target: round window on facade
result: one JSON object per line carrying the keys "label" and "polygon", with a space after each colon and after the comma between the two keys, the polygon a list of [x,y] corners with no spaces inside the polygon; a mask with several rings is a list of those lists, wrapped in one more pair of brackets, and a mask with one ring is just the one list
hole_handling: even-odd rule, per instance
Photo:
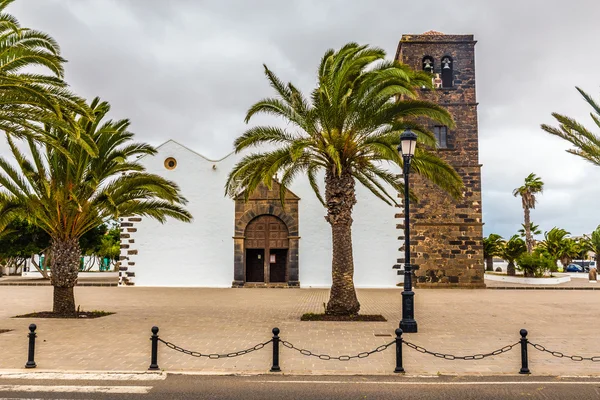
{"label": "round window on facade", "polygon": [[174,158],[170,157],[166,159],[165,158],[164,164],[165,168],[169,170],[174,170],[177,166],[177,162]]}

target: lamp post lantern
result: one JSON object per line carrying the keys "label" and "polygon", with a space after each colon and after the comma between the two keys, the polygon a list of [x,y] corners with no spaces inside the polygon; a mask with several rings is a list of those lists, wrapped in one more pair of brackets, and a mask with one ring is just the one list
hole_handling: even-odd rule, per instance
{"label": "lamp post lantern", "polygon": [[414,293],[412,289],[412,267],[410,263],[410,252],[409,197],[409,176],[411,161],[415,153],[417,139],[417,135],[408,128],[401,134],[398,150],[402,156],[403,160],[404,194],[404,212],[405,220],[404,224],[405,236],[405,254],[404,277],[404,289],[402,293],[402,319],[400,323],[400,328],[405,333],[417,333],[417,323],[414,317]]}

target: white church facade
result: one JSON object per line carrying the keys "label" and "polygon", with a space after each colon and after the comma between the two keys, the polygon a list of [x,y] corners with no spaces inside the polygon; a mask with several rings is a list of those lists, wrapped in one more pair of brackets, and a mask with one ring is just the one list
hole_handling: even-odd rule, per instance
{"label": "white church facade", "polygon": [[[169,219],[164,225],[146,218],[132,217],[121,219],[121,252],[119,285],[126,286],[218,287],[331,287],[331,227],[325,220],[326,211],[317,199],[307,180],[301,177],[290,187],[283,205],[279,199],[279,188],[259,187],[247,202],[226,197],[224,188],[228,173],[241,158],[239,154],[230,154],[218,160],[211,160],[175,141],[170,140],[157,147],[158,153],[139,160],[148,171],[175,182],[188,202],[186,206],[195,219],[189,224]],[[357,202],[353,215],[354,281],[358,288],[394,288],[402,279],[394,268],[399,255],[399,234],[395,217],[399,209],[388,205],[375,197],[366,189],[357,184]]]}
{"label": "white church facade", "polygon": [[[211,160],[177,142],[168,141],[158,148],[158,154],[140,160],[147,170],[176,182],[189,202],[186,206],[195,219],[190,224],[170,220],[164,225],[150,220],[134,217],[120,220],[122,229],[120,272],[120,285],[153,286],[246,287],[251,286],[326,287],[331,286],[331,230],[324,218],[326,211],[316,197],[306,178],[299,177],[288,190],[284,204],[279,199],[279,188],[259,187],[247,202],[226,198],[224,188],[228,174],[241,158],[241,154],[230,154],[220,160]],[[395,59],[413,68],[431,74],[435,89],[418,91],[421,99],[438,103],[449,111],[455,122],[455,126],[441,126],[431,121],[428,126],[438,139],[438,155],[452,166],[463,180],[465,188],[461,199],[454,199],[418,175],[411,180],[411,189],[420,200],[412,206],[410,223],[412,263],[417,287],[455,288],[484,288],[483,230],[480,163],[479,159],[476,91],[475,84],[475,41],[473,35],[447,35],[433,30],[419,35],[402,35]],[[403,210],[386,204],[357,183],[356,188],[357,202],[353,214],[354,281],[357,287],[368,288],[395,287],[402,279],[394,268],[405,262],[400,249],[404,236]],[[401,174],[399,169],[390,172]]]}

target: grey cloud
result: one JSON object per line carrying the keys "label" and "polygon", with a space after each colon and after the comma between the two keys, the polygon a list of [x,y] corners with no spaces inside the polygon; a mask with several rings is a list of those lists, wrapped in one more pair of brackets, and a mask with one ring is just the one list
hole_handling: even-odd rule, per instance
{"label": "grey cloud", "polygon": [[540,131],[540,123],[553,123],[550,113],[556,111],[570,115],[589,125],[589,109],[573,87],[577,85],[600,97],[600,79],[597,73],[600,57],[596,44],[600,29],[596,19],[600,12],[600,2],[589,0],[504,0],[434,0],[423,2],[392,0],[363,1],[333,0],[327,1],[233,0],[19,0],[10,9],[25,25],[51,33],[61,44],[64,56],[69,59],[67,78],[77,92],[89,98],[98,95],[111,102],[114,118],[129,117],[139,139],[158,144],[171,137],[211,157],[220,157],[231,150],[233,139],[247,127],[242,120],[249,105],[271,93],[261,71],[264,62],[285,80],[289,80],[308,93],[315,83],[315,70],[324,51],[351,41],[381,46],[392,58],[402,33],[420,33],[432,29],[448,33],[473,33],[478,41],[476,52],[480,137],[480,160],[483,166],[483,199],[485,231],[510,236],[522,222],[521,202],[510,194],[531,171],[544,178],[548,187],[532,217],[545,231],[556,225],[578,234],[592,230],[600,221],[597,203],[600,193],[600,170],[564,152],[568,145]]}

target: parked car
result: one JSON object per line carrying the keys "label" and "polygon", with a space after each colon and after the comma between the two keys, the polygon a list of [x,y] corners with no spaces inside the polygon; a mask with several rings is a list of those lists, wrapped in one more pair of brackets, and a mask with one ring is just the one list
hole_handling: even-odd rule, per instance
{"label": "parked car", "polygon": [[585,272],[584,266],[583,268],[582,266],[575,264],[569,264],[566,268],[566,272],[572,272],[581,273]]}
{"label": "parked car", "polygon": [[584,271],[584,272],[588,272],[592,268],[597,268],[597,263],[596,261],[584,260],[572,260],[571,264],[579,265],[579,266],[583,267]]}
{"label": "parked car", "polygon": [[596,261],[585,261],[584,264],[584,268],[586,272],[590,272],[588,271],[593,268],[597,268],[597,266]]}

